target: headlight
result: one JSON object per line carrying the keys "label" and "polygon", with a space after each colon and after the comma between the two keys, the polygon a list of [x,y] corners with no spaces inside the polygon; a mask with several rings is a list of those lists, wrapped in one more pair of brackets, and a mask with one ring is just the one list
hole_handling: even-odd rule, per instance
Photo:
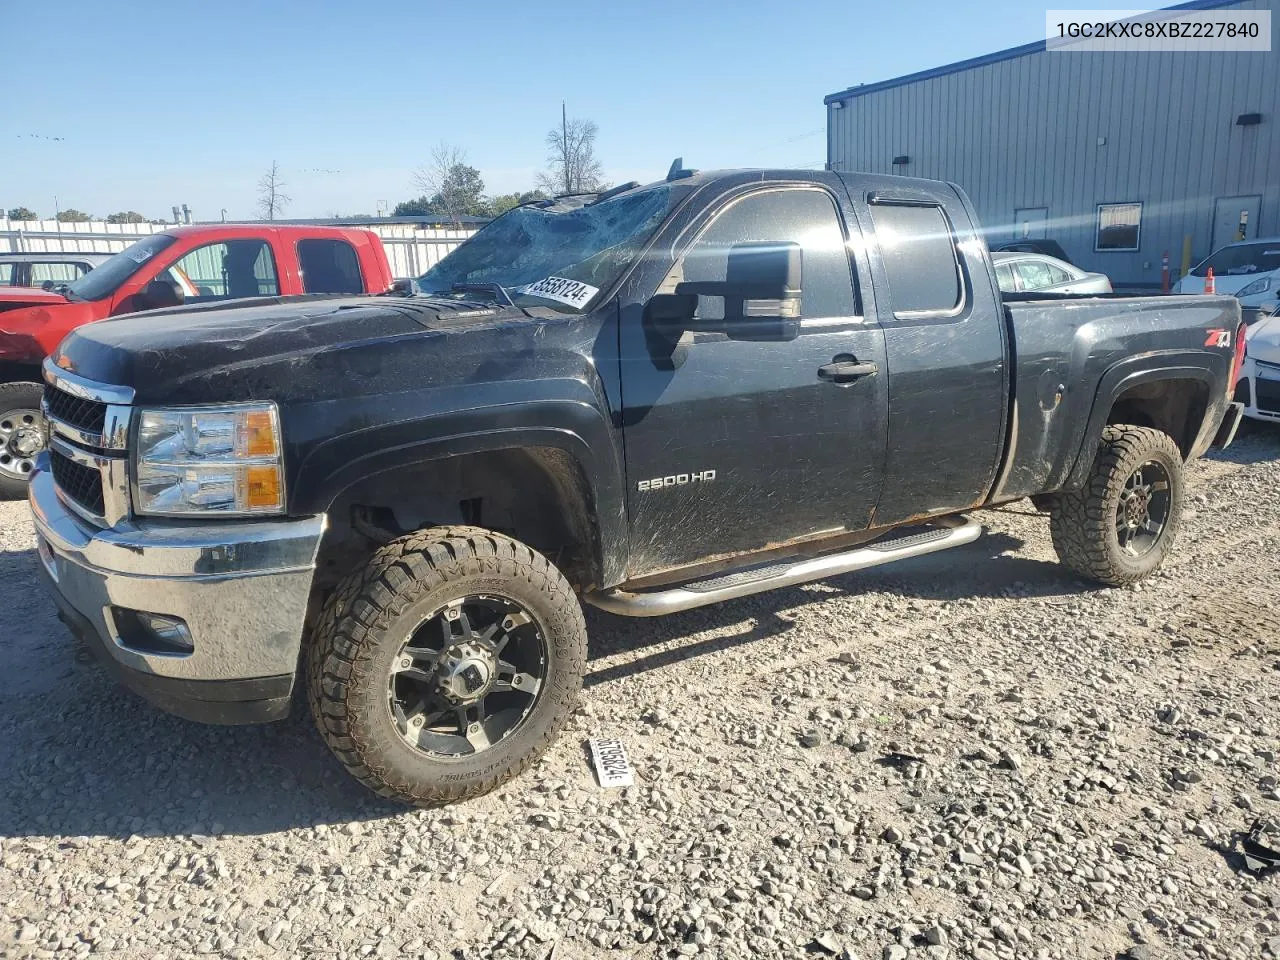
{"label": "headlight", "polygon": [[185,515],[205,513],[236,515],[280,513],[285,507],[281,440],[278,413],[274,404],[241,404],[216,407],[142,410],[138,422],[135,462],[135,510],[142,515]]}
{"label": "headlight", "polygon": [[1242,298],[1266,293],[1269,285],[1272,280],[1272,277],[1262,277],[1242,288],[1235,293],[1236,298]]}

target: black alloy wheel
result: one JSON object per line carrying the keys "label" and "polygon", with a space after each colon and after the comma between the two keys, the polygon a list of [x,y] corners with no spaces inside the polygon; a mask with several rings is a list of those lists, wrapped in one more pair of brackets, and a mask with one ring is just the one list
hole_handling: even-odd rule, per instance
{"label": "black alloy wheel", "polygon": [[516,601],[499,596],[475,595],[453,601],[430,614],[412,634],[392,662],[388,685],[388,702],[397,730],[410,746],[436,758],[454,758],[472,755],[488,749],[515,731],[533,711],[545,681],[547,660],[546,642],[532,616]]}

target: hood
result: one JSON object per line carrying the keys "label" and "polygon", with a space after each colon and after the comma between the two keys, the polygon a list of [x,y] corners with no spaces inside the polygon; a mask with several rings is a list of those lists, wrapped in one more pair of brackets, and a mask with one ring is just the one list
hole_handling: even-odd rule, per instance
{"label": "hood", "polygon": [[9,297],[0,294],[0,360],[28,364],[38,364],[51,352],[68,332],[75,327],[93,321],[105,307],[105,302],[71,301],[60,295],[34,289],[29,295]]}
{"label": "hood", "polygon": [[280,402],[334,398],[376,388],[386,366],[410,365],[420,379],[430,375],[432,367],[453,361],[455,351],[444,342],[465,330],[503,325],[537,323],[518,310],[475,303],[457,303],[392,297],[286,298],[254,301],[252,306],[219,303],[183,309],[143,312],[80,327],[62,342],[52,359],[57,366],[95,381],[133,387],[139,403],[207,403],[270,398]]}
{"label": "hood", "polygon": [[33,306],[44,306],[69,303],[68,299],[61,294],[36,287],[2,287],[0,291],[0,311],[6,311],[22,307]]}
{"label": "hood", "polygon": [[1250,327],[1246,335],[1247,353],[1249,357],[1269,363],[1280,364],[1280,315],[1275,315],[1261,320]]}

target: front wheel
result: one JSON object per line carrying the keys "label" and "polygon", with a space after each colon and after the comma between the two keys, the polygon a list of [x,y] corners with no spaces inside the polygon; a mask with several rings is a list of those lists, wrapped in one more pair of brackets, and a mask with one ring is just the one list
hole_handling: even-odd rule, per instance
{"label": "front wheel", "polygon": [[38,384],[16,382],[0,384],[0,499],[8,500],[19,499],[26,495],[27,482],[34,466],[35,457],[47,447],[47,428],[41,410],[42,389]]}
{"label": "front wheel", "polygon": [[510,538],[472,527],[444,527],[404,536],[379,549],[367,565],[336,588],[318,623],[310,651],[308,685],[311,708],[322,736],[349,772],[379,794],[415,805],[435,805],[480,796],[519,774],[542,755],[573,711],[586,666],[586,631],[579,602],[563,575],[539,553]]}
{"label": "front wheel", "polygon": [[1051,513],[1051,534],[1059,559],[1076,573],[1107,585],[1126,585],[1137,581],[1156,571],[1171,548],[1181,523],[1185,469],[1179,449],[1169,435],[1152,428],[1124,425],[1107,426],[1086,484],[1080,490],[1058,494]]}

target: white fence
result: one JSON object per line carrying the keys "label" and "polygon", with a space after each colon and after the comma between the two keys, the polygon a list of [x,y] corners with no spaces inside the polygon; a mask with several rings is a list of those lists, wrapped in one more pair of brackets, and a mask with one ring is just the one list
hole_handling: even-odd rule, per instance
{"label": "white fence", "polygon": [[[0,252],[78,252],[117,253],[141,237],[173,228],[173,224],[114,224],[101,221],[66,223],[53,220],[15,221],[0,216]],[[419,276],[477,231],[475,227],[451,228],[402,222],[343,223],[372,231],[381,238],[394,278]]]}

